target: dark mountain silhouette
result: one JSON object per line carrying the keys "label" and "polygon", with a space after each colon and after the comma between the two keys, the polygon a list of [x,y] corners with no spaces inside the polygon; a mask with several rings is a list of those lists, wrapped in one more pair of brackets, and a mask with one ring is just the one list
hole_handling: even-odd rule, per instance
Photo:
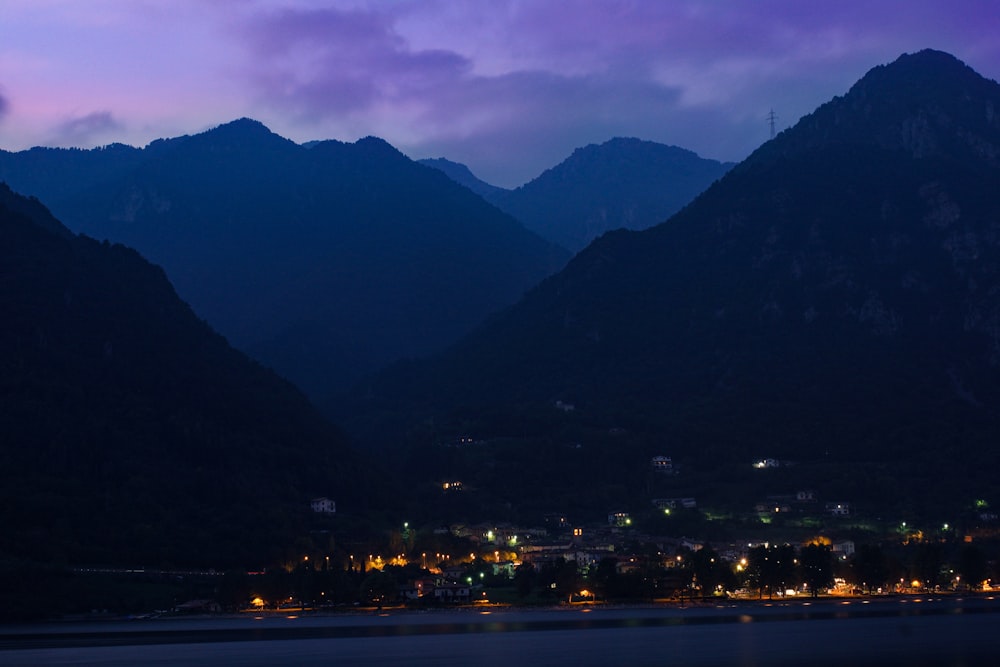
{"label": "dark mountain silhouette", "polygon": [[0,181],[14,184],[19,191],[31,193],[43,192],[57,200],[107,180],[121,176],[145,160],[149,156],[142,150],[121,144],[112,145],[92,150],[68,149],[38,147],[16,153],[0,150]]}
{"label": "dark mountain silhouette", "polygon": [[[845,95],[834,99],[759,149],[666,223],[642,232],[609,232],[576,256],[565,268],[438,359],[399,367],[364,386],[364,398],[348,407],[357,416],[367,407],[385,426],[393,415],[405,426],[432,421],[442,433],[447,423],[478,433],[559,433],[566,421],[553,402],[575,405],[574,419],[646,433],[676,457],[709,468],[765,455],[795,460],[878,461],[890,466],[909,499],[957,499],[993,483],[990,471],[999,463],[994,437],[1000,427],[1000,87],[947,54],[925,50],[872,70]],[[905,471],[919,470],[926,485],[908,488]]]}
{"label": "dark mountain silhouette", "polygon": [[162,271],[130,249],[71,234],[37,200],[22,198],[0,183],[0,445],[0,522],[3,526],[0,560],[22,559],[37,563],[219,567],[260,565],[279,560],[296,539],[307,533],[310,498],[329,494],[357,513],[360,500],[372,492],[371,475],[337,433],[292,385],[231,348],[178,298]]}
{"label": "dark mountain silhouette", "polygon": [[16,190],[41,197],[72,230],[127,244],[164,267],[181,296],[232,343],[270,365],[314,395],[322,395],[392,360],[439,350],[562,265],[569,256],[441,174],[414,163],[382,140],[370,137],[351,144],[334,141],[316,142],[305,148],[276,135],[256,121],[241,119],[198,135],[157,142],[142,150],[119,147],[92,151],[36,150],[0,155],[0,171]]}
{"label": "dark mountain silhouette", "polygon": [[558,245],[577,251],[605,232],[621,228],[641,230],[662,222],[675,213],[734,165],[702,158],[692,152],[677,147],[631,138],[616,138],[599,145],[592,144],[574,151],[570,157],[526,184],[512,190],[496,188],[476,179],[464,165],[443,161],[425,161],[521,221],[525,226]]}

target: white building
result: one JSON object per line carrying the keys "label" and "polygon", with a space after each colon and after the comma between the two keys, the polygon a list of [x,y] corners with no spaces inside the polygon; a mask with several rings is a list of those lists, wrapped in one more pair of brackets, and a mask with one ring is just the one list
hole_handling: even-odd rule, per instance
{"label": "white building", "polygon": [[672,474],[674,471],[673,465],[671,457],[663,456],[654,456],[651,460],[651,467],[656,472],[666,474]]}
{"label": "white building", "polygon": [[845,517],[850,516],[850,504],[846,502],[833,502],[825,504],[825,509],[828,514],[838,517]]}
{"label": "white building", "polygon": [[312,512],[326,514],[332,514],[336,513],[336,502],[326,497],[312,498],[311,505]]}

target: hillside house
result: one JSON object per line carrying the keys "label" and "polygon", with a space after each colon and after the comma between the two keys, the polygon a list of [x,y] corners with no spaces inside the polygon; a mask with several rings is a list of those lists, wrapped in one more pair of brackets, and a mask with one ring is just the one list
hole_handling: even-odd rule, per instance
{"label": "hillside house", "polygon": [[831,545],[831,550],[833,555],[840,560],[845,560],[855,554],[855,543],[851,540],[845,540],[847,541],[838,542]]}
{"label": "hillside house", "polygon": [[611,526],[621,528],[631,526],[632,521],[629,513],[621,511],[617,511],[608,514],[608,524]]}
{"label": "hillside house", "polygon": [[830,515],[836,517],[846,517],[850,516],[850,504],[846,502],[833,502],[825,504],[825,512]]}
{"label": "hillside house", "polygon": [[769,500],[756,503],[754,508],[757,515],[762,517],[766,516],[791,513],[792,509],[791,505],[787,501],[777,500]]}
{"label": "hillside house", "polygon": [[325,514],[332,514],[336,513],[336,502],[326,497],[319,497],[311,500],[311,509],[314,513]]}
{"label": "hillside house", "polygon": [[469,602],[471,598],[471,586],[465,584],[453,583],[439,585],[433,589],[433,594],[434,598],[439,601],[448,603],[449,602],[458,603]]}
{"label": "hillside house", "polygon": [[658,509],[662,510],[686,509],[694,509],[697,507],[696,498],[657,498],[652,500],[653,505]]}
{"label": "hillside house", "polygon": [[674,468],[671,457],[663,456],[654,456],[651,460],[651,467],[654,472],[662,474],[674,474]]}

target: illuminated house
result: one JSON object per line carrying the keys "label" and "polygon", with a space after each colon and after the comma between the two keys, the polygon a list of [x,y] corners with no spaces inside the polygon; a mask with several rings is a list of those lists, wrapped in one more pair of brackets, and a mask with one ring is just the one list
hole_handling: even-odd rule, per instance
{"label": "illuminated house", "polygon": [[838,517],[845,517],[850,516],[850,504],[846,502],[838,502],[832,503],[826,503],[825,510],[830,515]]}
{"label": "illuminated house", "polygon": [[629,513],[620,511],[616,512],[608,513],[608,524],[617,527],[626,527],[631,525],[632,521]]}
{"label": "illuminated house", "polygon": [[471,586],[455,583],[441,584],[433,589],[433,595],[435,599],[445,602],[466,602],[470,600],[471,596]]}
{"label": "illuminated house", "polygon": [[673,474],[674,470],[671,457],[661,456],[654,456],[651,460],[651,466],[654,472],[665,474]]}
{"label": "illuminated house", "polygon": [[850,540],[840,542],[832,544],[832,552],[834,556],[841,560],[845,560],[855,554],[855,546],[854,542]]}

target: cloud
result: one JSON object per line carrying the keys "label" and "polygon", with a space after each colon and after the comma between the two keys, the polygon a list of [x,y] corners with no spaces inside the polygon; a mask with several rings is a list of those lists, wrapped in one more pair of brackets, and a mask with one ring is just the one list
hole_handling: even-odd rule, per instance
{"label": "cloud", "polygon": [[[682,105],[680,89],[654,80],[631,65],[567,71],[563,68],[519,63],[494,71],[477,71],[473,59],[454,50],[415,46],[413,40],[402,36],[399,25],[407,18],[378,11],[325,9],[285,10],[249,17],[237,31],[251,55],[252,66],[246,72],[261,101],[282,114],[293,113],[299,122],[311,122],[320,127],[379,134],[405,150],[423,152],[465,145],[465,153],[483,151],[487,142],[495,142],[493,160],[517,162],[521,171],[543,164],[524,152],[526,146],[558,145],[569,151],[582,143],[606,138],[630,118],[645,119],[645,125],[660,123]],[[497,171],[498,182],[509,183],[519,177]]]}
{"label": "cloud", "polygon": [[325,9],[288,9],[250,17],[238,30],[252,56],[252,68],[248,74],[259,95],[274,105],[290,110],[302,117],[315,119],[346,114],[365,113],[380,105],[404,103],[426,93],[428,88],[455,82],[468,67],[467,61],[457,54],[442,50],[412,51],[394,30],[392,17],[378,11]]}
{"label": "cloud", "polygon": [[61,146],[82,147],[94,144],[99,136],[120,132],[124,127],[122,123],[115,119],[110,111],[96,111],[85,115],[72,118],[61,123],[54,128],[49,145]]}
{"label": "cloud", "polygon": [[932,47],[953,51],[957,43],[993,62],[1000,58],[994,31],[981,26],[989,8],[979,0],[961,0],[977,18],[933,2],[845,0],[820,12],[800,0],[761,0],[755,3],[690,0],[658,2],[567,0],[497,0],[488,5],[440,0],[398,0],[392,3],[353,3],[351,8],[303,2],[278,10],[244,12],[229,33],[244,50],[243,75],[258,105],[297,133],[312,132],[311,138],[352,138],[366,134],[380,135],[415,157],[442,155],[470,162],[478,174],[502,185],[518,184],[585,144],[625,135],[676,144],[719,159],[740,160],[768,137],[766,114],[773,107],[783,128],[847,88],[871,67],[894,60],[900,53]]}
{"label": "cloud", "polygon": [[0,91],[0,121],[2,121],[6,115],[10,112],[10,105],[8,99]]}

